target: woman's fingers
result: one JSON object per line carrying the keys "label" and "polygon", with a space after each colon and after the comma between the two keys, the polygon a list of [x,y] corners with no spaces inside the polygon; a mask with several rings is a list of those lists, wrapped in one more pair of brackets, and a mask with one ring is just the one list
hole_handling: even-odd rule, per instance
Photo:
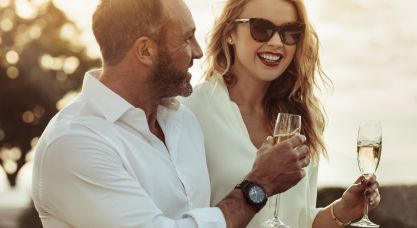
{"label": "woman's fingers", "polygon": [[379,204],[381,196],[380,197],[379,190],[379,184],[377,181],[375,176],[373,176],[367,181],[366,186],[367,186],[365,191],[366,199],[367,199],[369,204],[371,207],[375,207]]}
{"label": "woman's fingers", "polygon": [[381,198],[381,197],[378,191],[377,191],[373,193],[372,194],[369,198],[369,205],[372,207],[377,207],[375,206],[379,205]]}
{"label": "woman's fingers", "polygon": [[374,191],[378,189],[378,182],[370,183],[368,182],[367,186],[367,190],[372,191]]}

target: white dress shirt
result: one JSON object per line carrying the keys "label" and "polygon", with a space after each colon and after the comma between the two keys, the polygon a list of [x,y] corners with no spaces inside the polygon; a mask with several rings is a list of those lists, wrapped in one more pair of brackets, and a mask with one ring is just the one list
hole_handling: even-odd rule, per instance
{"label": "white dress shirt", "polygon": [[[195,87],[193,94],[188,98],[180,100],[193,111],[199,121],[204,133],[206,153],[211,186],[211,205],[215,205],[229,193],[230,189],[240,182],[248,174],[252,167],[256,156],[257,149],[252,142],[238,107],[234,102],[230,100],[227,88],[222,78],[218,77],[205,82]],[[315,208],[316,203],[317,187],[318,166],[311,165],[305,169],[307,175],[295,186],[281,195],[279,210],[279,218],[285,223],[291,226],[291,228],[304,228],[311,227],[313,221],[319,210]],[[264,221],[273,217],[275,206],[275,197],[271,197],[265,207],[255,216],[247,227],[255,228],[259,228]]]}
{"label": "white dress shirt", "polygon": [[185,228],[226,227],[224,216],[219,208],[209,206],[210,186],[204,149],[204,139],[197,121],[192,113],[173,98],[165,100],[164,105],[158,106],[157,119],[165,135],[166,145],[150,132],[145,114],[142,110],[134,107],[96,79],[98,72],[86,73],[81,94],[77,99],[57,114],[50,122],[38,143],[35,154],[32,190],[32,196],[44,227],[110,227],[119,228],[126,227]]}

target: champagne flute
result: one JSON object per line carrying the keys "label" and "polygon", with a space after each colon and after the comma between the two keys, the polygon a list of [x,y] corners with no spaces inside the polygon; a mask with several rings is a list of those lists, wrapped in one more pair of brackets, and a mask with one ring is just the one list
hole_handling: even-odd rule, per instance
{"label": "champagne flute", "polygon": [[[297,115],[290,114],[284,113],[278,113],[274,131],[273,135],[274,139],[274,144],[281,142],[290,138],[296,135],[300,134],[301,126],[301,116]],[[264,222],[263,225],[264,227],[283,228],[290,228],[290,226],[283,223],[278,217],[279,213],[280,196],[281,195],[277,194],[275,200],[276,203],[274,213],[274,217]]]}
{"label": "champagne flute", "polygon": [[[358,132],[357,147],[357,159],[359,168],[361,173],[367,180],[374,175],[379,164],[381,154],[382,142],[382,135],[381,124],[376,121],[364,121],[360,123]],[[371,221],[368,216],[368,203],[365,195],[364,210],[363,218],[359,221],[351,224],[351,226],[358,227],[380,227]]]}

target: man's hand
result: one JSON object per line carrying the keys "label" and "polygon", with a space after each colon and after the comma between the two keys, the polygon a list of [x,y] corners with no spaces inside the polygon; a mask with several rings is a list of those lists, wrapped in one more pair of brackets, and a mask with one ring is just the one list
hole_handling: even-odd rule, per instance
{"label": "man's hand", "polygon": [[308,147],[305,144],[306,138],[302,135],[297,135],[285,141],[273,145],[273,137],[268,137],[259,150],[251,172],[247,175],[246,179],[259,184],[264,187],[268,195],[269,196],[277,194],[285,191],[297,184],[305,175],[303,168],[309,165],[310,159],[310,155]]}
{"label": "man's hand", "polygon": [[[298,135],[280,143],[273,145],[273,137],[268,137],[259,150],[252,169],[245,179],[256,183],[262,186],[266,190],[267,197],[287,190],[299,182],[305,175],[304,167],[308,166],[310,159],[310,154],[308,148],[305,144],[306,138],[302,135]],[[245,227],[256,213],[255,209],[247,204],[240,189],[235,189],[224,199],[217,205],[221,210],[224,215],[226,221],[227,227]]]}

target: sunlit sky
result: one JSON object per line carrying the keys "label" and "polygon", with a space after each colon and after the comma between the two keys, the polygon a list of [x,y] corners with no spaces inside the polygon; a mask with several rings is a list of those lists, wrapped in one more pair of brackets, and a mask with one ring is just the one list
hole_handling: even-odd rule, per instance
{"label": "sunlit sky", "polygon": [[[417,183],[416,169],[417,154],[415,150],[417,146],[417,63],[417,31],[413,30],[417,17],[414,13],[417,7],[417,3],[406,0],[370,0],[366,1],[360,0],[341,1],[327,0],[306,0],[312,20],[316,27],[321,38],[322,49],[321,50],[323,67],[334,83],[334,91],[322,97],[329,120],[325,136],[329,151],[329,161],[323,160],[320,166],[319,185],[349,185],[359,174],[355,158],[357,125],[363,119],[375,118],[382,121],[384,134],[382,158],[377,174],[381,184],[390,184]],[[55,4],[65,12],[69,19],[75,21],[83,32],[82,40],[89,48],[91,55],[99,55],[98,49],[91,31],[91,16],[99,0],[52,0]],[[197,26],[197,38],[204,51],[206,35],[222,5],[222,0],[185,0],[190,8]],[[191,70],[194,84],[198,82],[202,73],[200,64],[198,60]],[[27,0],[15,0],[23,4]],[[46,0],[31,0],[39,3]],[[0,0],[1,4],[11,0]],[[2,177],[0,172],[0,182]]]}

